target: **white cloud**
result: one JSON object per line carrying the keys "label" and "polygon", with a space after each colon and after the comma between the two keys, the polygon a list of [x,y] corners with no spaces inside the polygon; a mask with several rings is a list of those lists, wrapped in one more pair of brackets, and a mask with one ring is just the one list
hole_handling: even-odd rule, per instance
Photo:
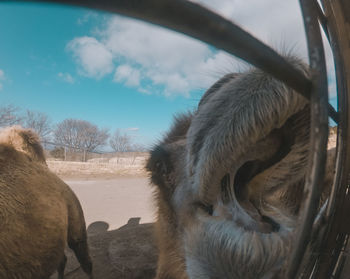
{"label": "white cloud", "polygon": [[142,93],[152,92],[144,86],[152,84],[160,87],[165,95],[178,94],[188,96],[191,90],[208,87],[217,77],[217,72],[223,72],[222,68],[228,68],[229,62],[232,58],[222,52],[217,53],[203,43],[180,34],[147,24],[114,15],[108,23],[106,28],[100,31],[98,38],[88,37],[75,38],[68,45],[68,49],[73,52],[81,69],[80,73],[87,76],[100,78],[110,73],[115,61],[118,61],[113,80],[117,82],[123,82],[128,86],[135,87]]}
{"label": "white cloud", "polygon": [[62,81],[72,84],[76,81],[75,80],[69,73],[64,73],[60,72],[59,71],[58,76]]}
{"label": "white cloud", "polygon": [[234,13],[234,9],[235,9],[233,4],[234,2],[234,0],[221,0],[217,1],[207,0],[190,0],[190,1],[201,4],[202,5],[212,10],[213,10],[222,16],[226,17],[227,18],[231,18],[232,14]]}
{"label": "white cloud", "polygon": [[231,20],[256,37],[269,45],[278,49],[284,47],[288,50],[295,48],[299,55],[306,57],[306,43],[301,12],[298,1],[262,0],[222,0],[218,1],[206,0],[191,0],[197,2],[213,10]]}
{"label": "white cloud", "polygon": [[[106,29],[101,32],[101,40],[111,52],[118,61],[124,61],[125,63],[117,68],[115,81],[124,82],[128,85],[134,83],[135,86],[143,81],[163,87],[164,94],[169,95],[175,94],[188,95],[190,91],[195,88],[202,87],[206,79],[199,71],[207,59],[211,59],[215,54],[208,46],[200,42],[186,37],[180,34],[147,24],[129,19],[116,16],[112,18],[108,24]],[[121,75],[120,70],[130,70],[130,67],[134,69],[130,78],[117,78],[117,74]],[[146,90],[141,86],[138,90],[143,92]]]}
{"label": "white cloud", "polygon": [[86,23],[90,20],[95,18],[98,17],[98,13],[95,11],[94,11],[90,10],[92,11],[87,11],[82,17],[78,18],[77,23],[78,25],[82,25]]}
{"label": "white cloud", "polygon": [[137,87],[140,85],[140,76],[141,74],[139,70],[135,68],[134,68],[127,64],[124,64],[117,67],[114,77],[114,81],[117,82],[125,82],[126,86]]}
{"label": "white cloud", "polygon": [[[90,77],[100,78],[114,71],[113,81],[123,83],[128,86],[135,87],[138,91],[148,94],[160,90],[166,95],[181,95],[188,96],[192,90],[210,86],[214,81],[225,73],[239,70],[242,64],[237,60],[223,51],[218,51],[201,42],[177,33],[142,22],[123,17],[113,16],[95,33],[95,37],[81,37],[73,39],[67,46],[72,51],[80,67],[80,73]],[[244,1],[232,0],[191,0],[202,4],[233,21],[264,42],[283,53],[291,52],[307,60],[306,42],[300,8],[297,1],[265,0],[248,0]],[[332,58],[327,51],[327,62]],[[332,71],[333,67],[329,62],[328,70]],[[149,89],[153,85],[160,89]]]}
{"label": "white cloud", "polygon": [[106,48],[107,47],[95,38],[86,36],[84,37],[75,38],[67,44],[67,49],[72,52],[80,67],[80,74],[98,79],[109,73],[113,72],[113,57],[110,51]]}
{"label": "white cloud", "polygon": [[[223,0],[219,1],[205,0],[193,0],[191,1],[200,3],[214,10],[237,23],[246,30],[259,39],[283,53],[291,50],[293,54],[297,54],[306,61],[308,60],[307,48],[302,17],[298,1],[263,0],[265,1],[253,0],[247,0],[243,1],[233,0]],[[329,86],[329,97],[332,98],[336,96],[336,86],[335,71],[332,52],[325,36],[323,35],[325,49]]]}

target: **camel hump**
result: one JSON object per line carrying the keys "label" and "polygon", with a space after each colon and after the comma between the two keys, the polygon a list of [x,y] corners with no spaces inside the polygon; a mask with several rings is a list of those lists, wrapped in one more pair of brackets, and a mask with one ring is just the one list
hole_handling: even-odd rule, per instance
{"label": "camel hump", "polygon": [[43,148],[40,142],[39,136],[31,129],[25,129],[20,126],[12,126],[2,129],[0,132],[0,144],[4,144],[9,145],[18,151],[22,152],[26,154],[33,160],[42,163],[46,164]]}

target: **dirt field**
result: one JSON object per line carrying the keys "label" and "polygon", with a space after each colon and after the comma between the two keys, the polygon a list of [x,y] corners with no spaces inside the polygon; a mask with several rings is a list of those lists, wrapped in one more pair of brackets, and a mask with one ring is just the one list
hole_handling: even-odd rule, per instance
{"label": "dirt field", "polygon": [[130,218],[141,218],[140,223],[149,223],[154,221],[154,213],[152,201],[152,191],[147,178],[120,177],[106,180],[98,179],[90,180],[64,180],[72,189],[78,197],[83,208],[86,222],[88,227],[92,222],[101,221],[108,223],[110,231],[116,229],[126,224]]}
{"label": "dirt field", "polygon": [[[49,167],[64,180],[74,191],[82,204],[88,229],[89,244],[94,266],[94,279],[154,279],[157,256],[153,234],[154,208],[152,202],[152,190],[148,183],[144,167],[145,159],[140,158],[136,160],[120,160],[110,159],[106,162],[99,160],[93,160],[87,163],[77,162],[48,161]],[[68,261],[65,274],[65,279],[83,279],[88,278],[82,271],[72,252],[67,250]],[[329,148],[335,147],[335,138],[334,134],[330,136]]]}
{"label": "dirt field", "polygon": [[143,156],[139,156],[123,155],[126,157],[99,158],[91,159],[86,162],[72,161],[53,160],[52,158],[47,160],[47,163],[49,167],[53,172],[62,177],[69,178],[102,178],[100,179],[120,177],[122,176],[127,177],[133,176],[144,177],[148,175],[145,170],[145,166],[148,156],[144,155]]}
{"label": "dirt field", "polygon": [[[90,250],[94,266],[94,279],[130,279],[137,278],[149,279],[154,278],[157,255],[153,237],[153,224],[149,223],[154,221],[154,211],[151,200],[152,194],[151,188],[148,184],[148,178],[133,177],[129,178],[121,177],[122,178],[85,180],[69,179],[64,179],[67,184],[69,184],[78,197],[83,208],[88,229],[88,233]],[[65,275],[65,279],[84,279],[88,277],[82,271],[71,250],[67,249],[66,253],[68,258]],[[51,278],[57,278],[55,273]]]}

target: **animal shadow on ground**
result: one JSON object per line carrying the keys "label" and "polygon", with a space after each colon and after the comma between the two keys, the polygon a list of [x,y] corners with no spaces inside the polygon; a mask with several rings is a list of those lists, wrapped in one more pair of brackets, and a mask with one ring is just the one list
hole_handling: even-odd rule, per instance
{"label": "animal shadow on ground", "polygon": [[[108,231],[109,226],[107,222],[100,221],[90,224],[87,230],[88,234],[88,240],[93,266],[93,271],[94,279],[150,279],[155,277],[157,258],[157,251],[153,234],[154,229],[153,224],[139,224],[140,218],[130,218],[127,224],[115,230]],[[86,279],[86,276],[80,267],[72,251],[66,248],[66,254],[68,259],[65,274],[65,279]],[[56,274],[50,278],[52,279],[56,278]]]}

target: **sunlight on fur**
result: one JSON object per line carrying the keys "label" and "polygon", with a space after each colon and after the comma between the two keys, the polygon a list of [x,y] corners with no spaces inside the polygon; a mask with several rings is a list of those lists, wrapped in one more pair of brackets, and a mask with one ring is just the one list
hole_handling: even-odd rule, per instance
{"label": "sunlight on fur", "polygon": [[[290,251],[301,201],[309,151],[310,121],[310,105],[306,99],[269,75],[260,70],[252,68],[245,72],[228,74],[215,83],[203,96],[197,109],[192,113],[177,116],[167,135],[153,149],[147,166],[153,185],[158,209],[157,234],[159,253],[157,279],[176,278],[268,279],[279,273]],[[289,55],[288,61],[308,75],[308,66],[298,59]],[[328,169],[334,169],[334,156],[329,156]],[[328,170],[325,182],[329,183],[333,172]],[[328,186],[322,186],[326,195]]]}
{"label": "sunlight on fur", "polygon": [[15,126],[0,130],[0,218],[1,222],[0,239],[0,278],[14,279],[19,278],[47,278],[57,270],[59,279],[63,279],[66,260],[64,250],[67,244],[74,252],[83,270],[92,278],[92,264],[89,254],[84,216],[80,203],[71,189],[59,178],[47,168],[43,151],[38,136],[32,131]]}

